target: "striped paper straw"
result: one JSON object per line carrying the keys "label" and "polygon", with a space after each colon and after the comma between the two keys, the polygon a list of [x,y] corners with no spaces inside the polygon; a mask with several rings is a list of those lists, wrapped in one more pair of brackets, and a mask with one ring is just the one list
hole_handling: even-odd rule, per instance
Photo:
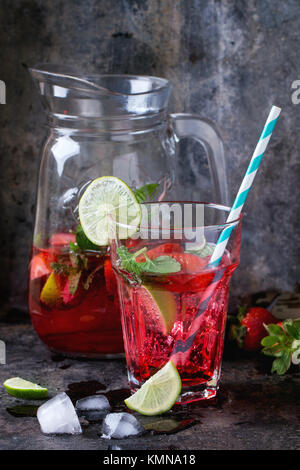
{"label": "striped paper straw", "polygon": [[[265,151],[270,139],[281,111],[280,107],[273,106],[270,112],[261,135],[254,152],[247,170],[232,207],[228,217],[226,223],[232,222],[238,219],[249,192],[258,169]],[[210,266],[218,266],[220,262],[228,242],[231,233],[236,224],[234,224],[225,228],[220,235],[210,261]]]}
{"label": "striped paper straw", "polygon": [[[227,244],[228,240],[233,229],[239,222],[234,222],[238,219],[255,176],[273,131],[281,109],[273,105],[251,160],[245,176],[243,180],[231,210],[227,219],[227,223],[233,222],[232,224],[224,229],[219,237],[218,241],[210,261],[210,266],[218,266],[220,262]],[[195,338],[198,334],[201,323],[201,316],[207,309],[215,292],[217,287],[223,278],[225,268],[217,270],[212,281],[204,293],[199,306],[198,311],[189,329],[188,335],[185,340],[180,339],[176,341],[171,356],[173,363],[177,366],[184,364],[188,357],[193,346]]]}
{"label": "striped paper straw", "polygon": [[203,295],[197,312],[190,326],[186,339],[177,339],[174,345],[173,349],[171,353],[171,359],[175,366],[177,367],[181,365],[184,365],[187,359],[194,344],[194,341],[199,331],[202,319],[202,314],[204,314],[208,307],[211,301],[211,299],[217,287],[222,280],[226,268],[222,268],[217,270],[212,281],[208,287],[205,291]]}

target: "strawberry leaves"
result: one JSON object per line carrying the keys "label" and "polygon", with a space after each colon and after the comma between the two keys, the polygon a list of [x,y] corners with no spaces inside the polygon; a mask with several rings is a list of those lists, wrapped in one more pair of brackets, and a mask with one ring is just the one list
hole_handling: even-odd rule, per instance
{"label": "strawberry leaves", "polygon": [[252,351],[256,351],[261,350],[261,341],[266,335],[265,325],[274,324],[275,331],[279,332],[276,329],[277,318],[272,315],[267,309],[258,306],[247,309],[240,307],[239,314],[235,317],[235,321],[231,326],[230,334],[232,339],[236,340],[239,346],[245,350]]}
{"label": "strawberry leaves", "polygon": [[262,352],[266,355],[277,358],[273,362],[271,372],[282,376],[290,367],[292,363],[295,364],[300,364],[300,319],[297,320],[286,320],[279,324],[274,324],[264,325],[268,335],[263,338],[261,342],[263,347]]}
{"label": "strawberry leaves", "polygon": [[232,340],[236,341],[239,347],[242,348],[243,346],[243,342],[245,335],[246,337],[247,330],[246,326],[242,325],[242,321],[245,315],[247,310],[247,306],[238,306],[239,311],[238,315],[230,315],[229,318],[230,323],[229,336],[230,340]]}

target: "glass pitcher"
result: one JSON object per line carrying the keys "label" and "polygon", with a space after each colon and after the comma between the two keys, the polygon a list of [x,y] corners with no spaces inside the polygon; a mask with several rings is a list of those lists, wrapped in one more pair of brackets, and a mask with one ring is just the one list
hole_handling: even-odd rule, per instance
{"label": "glass pitcher", "polygon": [[134,190],[148,184],[155,184],[156,190],[152,197],[159,200],[166,199],[174,192],[176,157],[180,139],[190,137],[199,141],[205,148],[209,164],[214,202],[228,204],[226,169],[222,141],[216,129],[210,122],[195,115],[179,114],[166,114],[172,86],[166,79],[147,76],[113,75],[84,75],[54,66],[47,65],[29,69],[38,88],[48,115],[48,134],[41,153],[41,158],[32,253],[29,269],[29,309],[33,325],[40,338],[51,350],[68,355],[95,357],[107,357],[116,356],[123,353],[123,345],[116,279],[110,263],[108,249],[96,247],[86,239],[79,224],[78,203],[82,193],[91,180],[101,176],[113,175],[122,179]]}

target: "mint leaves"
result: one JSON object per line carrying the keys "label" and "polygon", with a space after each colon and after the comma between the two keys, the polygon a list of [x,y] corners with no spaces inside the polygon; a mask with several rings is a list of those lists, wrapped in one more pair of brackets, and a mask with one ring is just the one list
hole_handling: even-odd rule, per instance
{"label": "mint leaves", "polygon": [[58,262],[55,262],[51,263],[51,268],[55,274],[59,275],[60,276],[64,276],[68,278],[68,287],[69,293],[74,296],[78,288],[83,268],[80,266],[75,266],[71,264],[60,263]]}
{"label": "mint leaves", "polygon": [[101,248],[90,241],[85,234],[80,224],[79,224],[77,228],[75,233],[76,237],[76,245],[72,242],[70,242],[70,248],[74,251],[78,251],[78,249],[83,250],[81,251],[88,250],[98,251],[102,249]]}
{"label": "mint leaves", "polygon": [[282,322],[281,326],[278,324],[273,324],[265,325],[265,328],[268,333],[268,336],[264,337],[261,342],[263,347],[262,352],[266,355],[277,358],[273,362],[271,372],[275,372],[279,375],[283,375],[290,367],[292,363],[295,364],[300,364],[300,319],[296,320],[286,320]]}
{"label": "mint leaves", "polygon": [[[78,226],[75,233],[76,237],[76,244],[70,241],[69,246],[69,255],[66,260],[66,256],[62,257],[62,262],[55,262],[50,265],[54,273],[58,275],[68,277],[68,290],[71,295],[75,295],[79,286],[80,281],[82,281],[83,287],[88,290],[95,274],[103,265],[103,264],[99,262],[99,266],[90,273],[83,282],[83,274],[87,272],[89,267],[89,261],[85,251],[92,251],[103,252],[104,249],[92,243],[86,236],[80,224]],[[105,247],[104,253],[106,253],[106,249]]]}
{"label": "mint leaves", "polygon": [[134,191],[135,196],[139,204],[146,202],[144,201],[148,200],[152,200],[157,189],[159,185],[155,183],[150,183],[139,188]]}
{"label": "mint leaves", "polygon": [[[179,272],[181,269],[181,265],[176,260],[169,256],[160,256],[152,260],[150,260],[146,253],[148,249],[145,247],[135,253],[131,253],[125,246],[122,246],[117,249],[117,253],[120,259],[121,263],[120,267],[129,273],[133,274],[135,278],[138,282],[142,282],[141,277],[142,273],[163,274],[169,274]],[[137,262],[136,259],[142,253],[147,261],[141,262]]]}
{"label": "mint leaves", "polygon": [[[71,295],[75,295],[79,286],[79,284],[83,277],[83,273],[87,271],[89,266],[88,258],[84,252],[87,251],[101,251],[101,248],[91,242],[86,236],[80,224],[75,231],[76,237],[76,244],[70,241],[69,246],[70,251],[68,257],[63,256],[56,262],[51,263],[51,267],[54,273],[58,275],[68,277],[68,290]],[[94,272],[92,272],[87,278],[83,285],[86,290],[88,289],[92,281]]]}
{"label": "mint leaves", "polygon": [[82,271],[81,270],[69,274],[68,277],[69,284],[68,285],[68,289],[71,295],[75,295],[76,291],[77,291],[82,273]]}

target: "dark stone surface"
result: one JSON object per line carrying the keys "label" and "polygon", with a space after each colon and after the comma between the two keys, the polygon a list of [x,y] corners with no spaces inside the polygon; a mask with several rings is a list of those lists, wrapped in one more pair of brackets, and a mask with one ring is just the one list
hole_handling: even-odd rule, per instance
{"label": "dark stone surface", "polygon": [[[271,105],[275,103],[284,109],[255,183],[255,187],[247,201],[243,232],[242,264],[233,279],[232,292],[236,294],[270,288],[291,289],[296,279],[300,279],[299,264],[300,237],[299,222],[300,169],[299,154],[299,107],[291,102],[291,83],[299,77],[299,57],[297,42],[299,30],[300,10],[299,0],[229,1],[192,0],[188,2],[152,0],[139,1],[129,0],[102,1],[94,0],[2,0],[0,6],[0,61],[2,65],[0,79],[5,81],[7,88],[7,104],[0,107],[0,228],[0,289],[2,301],[14,308],[26,308],[26,281],[34,214],[35,187],[39,151],[44,135],[45,117],[25,66],[43,62],[74,64],[80,69],[106,73],[124,73],[151,74],[166,77],[172,81],[174,88],[171,110],[199,113],[215,121],[224,139],[229,170],[229,186],[232,199],[237,190]],[[181,154],[179,197],[198,199],[210,197],[201,191],[201,174],[207,175],[207,165],[197,144]]]}
{"label": "dark stone surface", "polygon": [[[35,414],[33,406],[39,406],[41,402],[20,400],[8,395],[1,385],[0,390],[0,449],[85,449],[106,450],[110,444],[115,444],[124,449],[164,450],[191,449],[300,449],[299,430],[300,411],[299,407],[300,375],[294,372],[281,377],[269,375],[270,363],[264,356],[246,355],[239,351],[231,350],[226,347],[221,383],[218,400],[208,406],[196,404],[174,410],[163,417],[155,417],[153,421],[167,419],[170,426],[176,420],[178,424],[186,428],[174,434],[158,434],[154,435],[149,432],[141,437],[109,441],[99,437],[101,423],[90,424],[85,420],[83,424],[83,434],[79,436],[46,436],[41,433],[37,419],[33,416],[22,417],[17,415]],[[128,395],[124,361],[80,361],[51,355],[38,339],[29,324],[13,325],[3,323],[0,327],[0,335],[7,343],[7,365],[0,365],[0,383],[9,377],[20,376],[49,387],[50,397],[64,390],[74,399],[97,392],[108,393],[114,411],[122,410],[122,400]],[[121,389],[121,391],[113,393],[108,391]],[[142,419],[141,415],[136,415],[138,419]]]}

